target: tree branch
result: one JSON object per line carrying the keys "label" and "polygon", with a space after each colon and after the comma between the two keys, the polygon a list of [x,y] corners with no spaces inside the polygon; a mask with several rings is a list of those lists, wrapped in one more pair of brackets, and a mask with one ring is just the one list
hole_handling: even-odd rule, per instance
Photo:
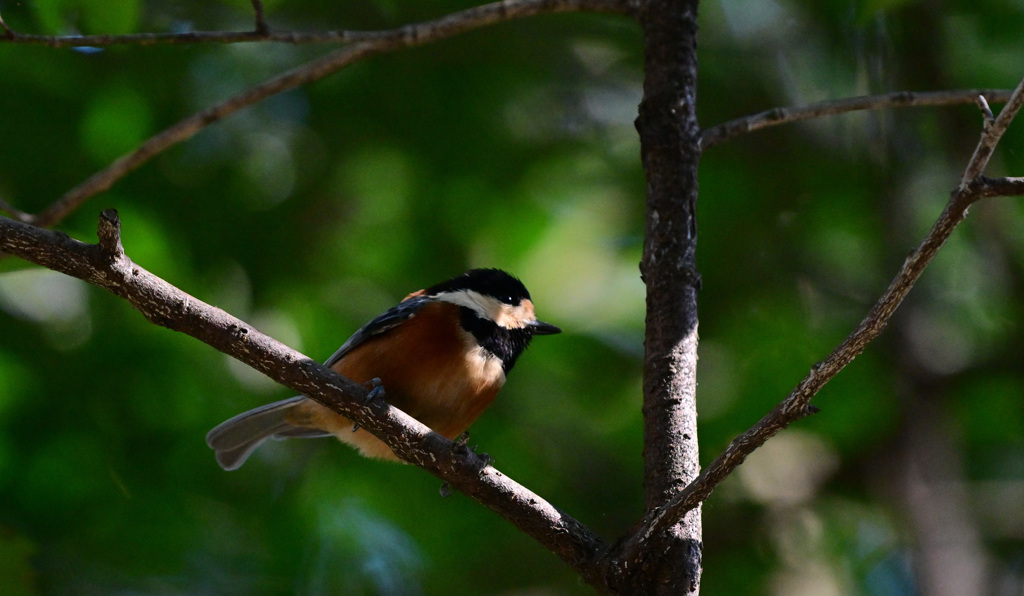
{"label": "tree branch", "polygon": [[490,508],[560,557],[598,588],[602,585],[595,562],[607,546],[593,531],[509,478],[469,450],[461,448],[380,398],[366,403],[367,389],[267,336],[242,321],[187,294],[132,262],[121,248],[120,223],[115,210],[103,211],[98,228],[99,244],[88,245],[56,232],[0,217],[0,250],[93,284],[124,298],[151,322],[187,334],[244,363],[284,385],[352,419],[391,446],[402,459],[417,465]]}
{"label": "tree branch", "polygon": [[985,198],[1017,196],[1024,195],[1024,178],[1020,177],[989,178],[984,176],[980,176],[968,184],[967,192],[979,199]]}
{"label": "tree branch", "polygon": [[[375,31],[339,30],[319,32],[289,31],[271,32],[265,22],[261,1],[253,0],[256,22],[255,31],[206,31],[175,33],[143,33],[119,35],[83,35],[53,36],[17,33],[5,25],[0,17],[0,25],[4,30],[0,43],[12,43],[42,45],[54,48],[71,47],[103,47],[119,45],[138,45],[216,43],[267,42],[297,44],[331,44],[386,40],[396,38],[413,39],[427,37],[417,41],[407,41],[403,48],[454,35],[466,30],[536,15],[580,11],[629,14],[633,0],[504,0],[453,13],[427,23],[408,25],[395,29]],[[435,33],[436,28],[455,31]]]}
{"label": "tree branch", "polygon": [[1007,102],[1012,90],[975,89],[928,92],[898,92],[881,95],[865,96],[820,102],[808,106],[776,108],[716,125],[703,131],[701,145],[704,150],[739,136],[766,128],[795,122],[856,111],[910,107],[958,105],[976,103],[979,97],[986,98],[992,102]]}
{"label": "tree branch", "polygon": [[363,33],[357,42],[272,78],[224,101],[185,118],[158,133],[66,193],[41,213],[31,218],[31,223],[45,228],[56,224],[92,197],[108,189],[119,180],[175,144],[185,141],[209,125],[239,110],[274,95],[321,79],[362,59],[384,52],[423,45],[493,24],[540,14],[583,10],[605,12],[628,12],[628,0],[505,0],[448,15],[436,20],[385,31]]}
{"label": "tree branch", "polygon": [[994,122],[985,126],[977,147],[965,170],[965,176],[976,172],[975,177],[954,189],[947,204],[932,228],[916,249],[912,251],[886,290],[860,324],[825,360],[814,365],[809,373],[788,396],[756,424],[739,436],[691,483],[662,508],[648,513],[637,531],[622,544],[622,558],[627,559],[645,551],[649,542],[674,524],[688,512],[704,501],[718,485],[755,450],[780,431],[794,422],[817,412],[817,408],[810,404],[811,399],[873,340],[881,333],[894,313],[939,249],[963,220],[970,205],[981,198],[1003,195],[1024,195],[1024,181],[1020,178],[991,179],[980,176],[994,148],[1024,102],[1024,80],[1022,80]]}

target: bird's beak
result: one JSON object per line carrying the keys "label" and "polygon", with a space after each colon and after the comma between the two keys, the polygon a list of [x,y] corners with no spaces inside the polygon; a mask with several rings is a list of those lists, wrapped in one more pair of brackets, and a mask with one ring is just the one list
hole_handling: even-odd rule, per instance
{"label": "bird's beak", "polygon": [[537,320],[535,320],[529,324],[529,328],[534,335],[543,335],[556,334],[562,332],[559,327]]}

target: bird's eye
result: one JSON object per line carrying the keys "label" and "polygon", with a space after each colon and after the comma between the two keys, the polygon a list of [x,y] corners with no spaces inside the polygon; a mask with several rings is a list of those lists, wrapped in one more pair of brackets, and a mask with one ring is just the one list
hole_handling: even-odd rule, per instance
{"label": "bird's eye", "polygon": [[499,298],[500,301],[506,304],[512,305],[513,303],[513,299],[511,295],[507,295]]}

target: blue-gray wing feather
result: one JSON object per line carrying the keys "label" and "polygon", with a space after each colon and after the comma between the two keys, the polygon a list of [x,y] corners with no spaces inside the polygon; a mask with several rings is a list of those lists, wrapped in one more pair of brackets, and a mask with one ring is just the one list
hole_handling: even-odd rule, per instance
{"label": "blue-gray wing feather", "polygon": [[372,320],[355,332],[324,364],[329,367],[334,365],[355,348],[369,340],[394,328],[413,317],[423,306],[437,299],[433,296],[417,296],[405,300]]}

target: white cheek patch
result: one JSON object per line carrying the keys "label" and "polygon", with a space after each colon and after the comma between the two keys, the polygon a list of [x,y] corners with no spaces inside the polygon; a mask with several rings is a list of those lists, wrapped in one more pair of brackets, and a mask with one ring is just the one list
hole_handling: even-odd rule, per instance
{"label": "white cheek patch", "polygon": [[528,299],[523,299],[519,305],[511,305],[503,303],[496,299],[471,290],[461,290],[459,291],[439,294],[438,299],[472,309],[482,318],[493,321],[498,325],[507,329],[518,329],[523,328],[536,320],[533,303]]}
{"label": "white cheek patch", "polygon": [[474,310],[477,314],[483,318],[492,319],[495,312],[500,304],[496,299],[485,296],[477,292],[470,290],[461,290],[454,292],[448,292],[437,295],[439,300],[454,304]]}

